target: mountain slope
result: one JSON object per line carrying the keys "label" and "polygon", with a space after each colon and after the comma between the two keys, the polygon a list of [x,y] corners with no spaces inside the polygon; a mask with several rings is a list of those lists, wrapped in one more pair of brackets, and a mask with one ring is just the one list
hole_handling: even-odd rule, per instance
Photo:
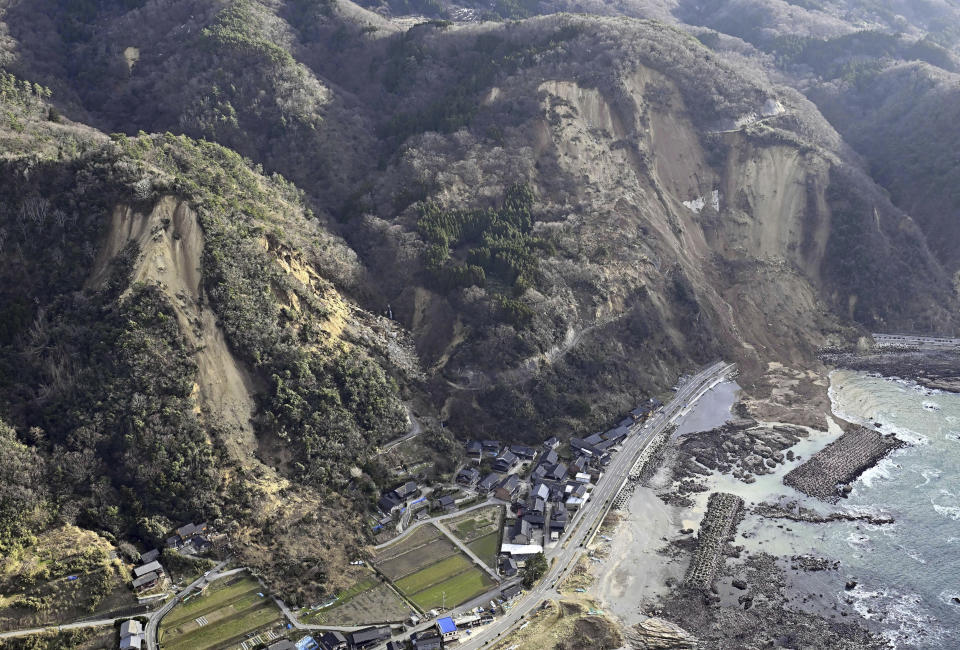
{"label": "mountain slope", "polygon": [[[923,233],[870,178],[841,137],[803,96],[660,22],[558,15],[512,23],[455,26],[437,21],[402,30],[346,2],[115,2],[77,6],[44,0],[7,9],[9,66],[55,91],[4,76],[2,197],[2,416],[47,460],[59,515],[117,535],[154,539],[179,520],[208,517],[230,527],[236,550],[283,588],[303,598],[335,589],[350,578],[339,570],[359,551],[377,491],[396,480],[376,457],[376,446],[407,429],[400,398],[416,400],[457,435],[532,440],[593,430],[674,383],[681,372],[720,356],[737,361],[750,378],[776,360],[809,365],[824,342],[853,339],[866,328],[955,332],[958,300],[948,274],[931,253]],[[438,473],[458,459],[449,433],[425,435]],[[63,120],[63,113],[101,130]]]}
{"label": "mountain slope", "polygon": [[[89,130],[45,120],[50,112],[41,99],[21,85],[15,100],[5,103],[15,117],[3,139],[19,143],[30,154],[16,155],[11,145],[3,164],[4,336],[2,351],[4,412],[45,458],[57,517],[156,544],[176,522],[205,518],[230,527],[237,552],[290,591],[322,593],[350,579],[337,569],[356,548],[362,525],[357,515],[376,494],[376,485],[360,465],[380,476],[370,452],[381,440],[401,434],[406,420],[391,373],[404,384],[410,379],[387,358],[403,339],[390,337],[391,325],[350,305],[320,273],[346,276],[355,263],[344,247],[304,216],[299,192],[281,180],[259,177],[238,156],[219,147],[172,136],[109,139]],[[317,549],[334,541],[336,550],[320,554]]]}

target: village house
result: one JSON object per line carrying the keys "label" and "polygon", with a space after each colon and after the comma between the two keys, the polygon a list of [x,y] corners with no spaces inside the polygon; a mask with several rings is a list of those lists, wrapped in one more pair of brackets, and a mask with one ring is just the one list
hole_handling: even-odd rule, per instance
{"label": "village house", "polygon": [[545,522],[545,518],[544,513],[526,512],[523,516],[523,520],[528,522],[532,529],[543,529]]}
{"label": "village house", "polygon": [[267,646],[267,650],[297,650],[296,644],[294,642],[287,639],[281,639]]}
{"label": "village house", "polygon": [[566,509],[556,509],[552,511],[549,526],[552,531],[556,531],[562,533],[568,522],[568,515]]}
{"label": "village house", "polygon": [[391,633],[390,627],[369,627],[346,635],[352,650],[363,650],[383,643],[390,639]]}
{"label": "village house", "polygon": [[571,450],[575,452],[587,455],[592,457],[601,455],[601,452],[595,447],[584,440],[579,438],[571,438],[570,443]]}
{"label": "village house", "polygon": [[483,449],[482,444],[478,441],[475,440],[468,443],[466,447],[466,454],[471,457],[477,458],[481,457],[483,453]]}
{"label": "village house", "polygon": [[520,594],[521,590],[520,585],[513,585],[508,587],[501,591],[501,598],[506,602],[510,602]]}
{"label": "village house", "polygon": [[526,545],[531,543],[532,539],[532,532],[530,523],[524,519],[518,518],[507,536],[512,544],[519,545]]}
{"label": "village house", "polygon": [[477,486],[478,492],[484,493],[488,493],[494,489],[500,477],[495,473],[491,473],[481,480]]}
{"label": "village house", "polygon": [[418,487],[416,481],[409,481],[393,489],[384,493],[378,503],[379,509],[385,514],[389,514],[394,510],[406,504],[407,500],[415,495],[418,491]]}
{"label": "village house", "polygon": [[552,449],[549,449],[542,455],[539,461],[539,465],[546,465],[550,466],[554,465],[559,461],[559,457],[556,451]]}
{"label": "village house", "polygon": [[122,622],[120,628],[120,644],[119,646],[121,650],[138,650],[142,647],[145,640],[141,623],[136,620],[133,619]]}
{"label": "village house", "polygon": [[456,510],[456,506],[455,499],[453,495],[445,495],[436,500],[435,504],[437,508],[443,509],[445,511],[450,512]]}
{"label": "village house", "polygon": [[437,633],[435,629],[431,629],[411,636],[411,641],[415,650],[440,650],[443,646],[443,638]]}
{"label": "village house", "polygon": [[160,575],[156,571],[152,571],[134,579],[131,584],[133,588],[136,592],[141,592],[156,586],[160,579]]}
{"label": "village house", "polygon": [[559,463],[556,465],[547,472],[546,478],[551,480],[558,481],[562,481],[567,475],[567,466],[563,463]]}
{"label": "village house", "polygon": [[500,450],[500,442],[493,440],[484,440],[480,442],[484,453],[491,457],[496,457]]}
{"label": "village house", "polygon": [[502,473],[509,472],[516,464],[518,459],[516,455],[509,450],[505,450],[496,458],[492,466],[494,471]]}
{"label": "village house", "polygon": [[511,450],[517,457],[523,460],[531,460],[536,456],[536,451],[532,447],[521,445],[512,445]]}
{"label": "village house", "polygon": [[445,644],[457,640],[459,636],[459,632],[455,623],[451,617],[442,617],[437,620],[436,627],[438,633]]}
{"label": "village house", "polygon": [[496,498],[506,501],[510,501],[518,494],[520,487],[520,480],[514,473],[505,478],[495,490],[495,494]]}
{"label": "village house", "polygon": [[134,577],[140,577],[154,571],[158,574],[163,574],[163,566],[156,560],[133,569]]}
{"label": "village house", "polygon": [[543,547],[539,544],[516,545],[514,544],[502,544],[500,553],[511,557],[517,562],[518,566],[522,566],[529,557],[543,552]]}
{"label": "village house", "polygon": [[550,496],[550,490],[548,486],[542,483],[538,483],[532,488],[530,493],[531,497],[537,498],[541,499],[545,501],[549,500]]}
{"label": "village house", "polygon": [[458,474],[456,478],[457,483],[470,487],[474,486],[478,482],[480,475],[479,470],[473,467],[463,467]]}
{"label": "village house", "polygon": [[329,631],[322,635],[319,640],[320,646],[325,650],[347,650],[348,644],[346,637],[340,631]]}

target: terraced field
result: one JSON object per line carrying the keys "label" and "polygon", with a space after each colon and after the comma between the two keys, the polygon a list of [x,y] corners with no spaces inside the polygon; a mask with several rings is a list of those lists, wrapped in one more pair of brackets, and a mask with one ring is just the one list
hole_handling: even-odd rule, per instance
{"label": "terraced field", "polygon": [[236,578],[229,578],[210,586],[205,594],[195,596],[173,609],[162,621],[159,637],[164,650],[204,650],[210,648],[235,647],[255,633],[262,633],[281,624],[281,613],[269,596],[259,596],[263,589],[256,580],[242,575]]}
{"label": "terraced field", "polygon": [[[378,570],[391,580],[400,592],[423,611],[444,605],[449,608],[460,604],[488,590],[493,583],[486,573],[475,566],[467,555],[462,552],[434,526],[430,525],[416,530],[407,538],[380,551],[374,561]],[[479,519],[477,524],[464,524],[474,532],[499,521],[499,508],[497,513]],[[489,534],[475,540],[488,552]]]}
{"label": "terraced field", "polygon": [[494,583],[486,573],[472,566],[470,569],[435,584],[419,592],[407,595],[417,606],[424,610],[428,610],[443,605],[447,608],[455,607],[483,593],[491,588]]}
{"label": "terraced field", "polygon": [[468,544],[478,539],[500,531],[503,521],[503,507],[498,505],[473,511],[463,516],[451,520],[446,523],[449,530],[459,539]]}
{"label": "terraced field", "polygon": [[494,532],[479,538],[467,544],[468,548],[482,560],[488,566],[492,568],[496,567],[500,546],[500,530]]}
{"label": "terraced field", "polygon": [[490,567],[495,567],[499,550],[501,532],[503,525],[504,510],[502,506],[493,506],[474,511],[452,521],[447,525],[456,537],[467,544],[468,548]]}
{"label": "terraced field", "polygon": [[374,561],[379,571],[393,582],[427,567],[441,560],[458,554],[456,547],[435,527],[430,525],[422,527],[400,542],[385,549],[378,553]]}
{"label": "terraced field", "polygon": [[463,554],[458,554],[447,558],[411,575],[396,581],[396,585],[403,593],[415,593],[423,590],[437,583],[470,569],[472,565],[469,559]]}
{"label": "terraced field", "polygon": [[348,625],[362,625],[378,623],[402,621],[409,615],[411,608],[393,589],[378,576],[371,572],[369,577],[361,580],[348,589],[338,594],[335,602],[318,610],[306,610],[306,614],[301,617],[302,621],[311,624]]}

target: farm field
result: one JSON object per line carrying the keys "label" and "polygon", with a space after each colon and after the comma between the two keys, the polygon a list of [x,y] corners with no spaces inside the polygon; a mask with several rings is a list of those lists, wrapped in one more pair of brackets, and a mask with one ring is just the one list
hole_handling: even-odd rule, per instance
{"label": "farm field", "polygon": [[377,569],[393,582],[421,570],[444,559],[459,554],[456,548],[433,524],[416,530],[407,538],[382,550],[374,560]]}
{"label": "farm field", "polygon": [[467,544],[468,548],[482,560],[488,567],[495,568],[497,564],[497,560],[500,548],[500,532],[498,530],[494,532],[479,538]]}
{"label": "farm field", "polygon": [[402,592],[407,594],[416,593],[448,578],[468,570],[472,565],[469,559],[464,554],[456,554],[413,574],[399,580],[395,584]]}
{"label": "farm field", "polygon": [[401,621],[409,615],[411,608],[395,592],[395,591],[372,572],[369,577],[362,579],[350,588],[338,594],[336,602],[328,607],[308,612],[301,620],[309,624],[350,625],[361,625],[386,622]]}
{"label": "farm field", "polygon": [[[415,530],[410,536],[381,550],[374,560],[377,569],[390,580],[405,597],[424,611],[441,606],[454,607],[488,590],[493,582],[435,526],[429,525]],[[490,541],[486,539],[499,524],[501,513],[499,505],[453,520],[452,526],[459,528],[470,539],[478,541],[482,551],[489,551]]]}
{"label": "farm field", "polygon": [[471,599],[490,589],[493,583],[486,573],[474,567],[472,567],[466,571],[442,581],[408,597],[424,611],[444,605],[448,608],[454,607]]}
{"label": "farm field", "polygon": [[499,531],[502,526],[503,512],[503,506],[494,505],[489,507],[473,511],[461,517],[446,522],[446,527],[459,539],[468,544],[473,541]]}
{"label": "farm field", "polygon": [[411,532],[401,540],[377,551],[373,562],[378,563],[388,560],[408,552],[442,536],[442,534],[436,527],[431,524],[422,526]]}
{"label": "farm field", "polygon": [[256,580],[242,575],[213,583],[203,595],[195,596],[172,610],[163,620],[160,629],[160,640],[165,650],[203,650],[208,648],[235,647],[254,633],[259,632],[264,640],[273,636],[265,634],[268,629],[281,626],[281,612],[270,598],[257,595],[263,589]]}

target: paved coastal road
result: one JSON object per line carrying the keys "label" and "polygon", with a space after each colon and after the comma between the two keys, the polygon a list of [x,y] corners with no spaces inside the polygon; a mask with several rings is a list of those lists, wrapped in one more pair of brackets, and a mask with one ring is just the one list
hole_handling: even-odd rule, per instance
{"label": "paved coastal road", "polygon": [[687,411],[689,405],[733,370],[734,365],[718,362],[694,376],[679,388],[673,400],[645,426],[635,428],[622,449],[615,457],[593,491],[590,499],[578,518],[579,523],[569,531],[555,548],[547,553],[551,566],[544,578],[503,616],[474,637],[460,644],[461,650],[476,650],[497,640],[548,599],[559,595],[555,587],[584,551],[583,547],[602,521],[614,498],[626,481],[639,456],[654,437]]}
{"label": "paved coastal road", "polygon": [[20,637],[51,631],[61,631],[86,628],[101,627],[112,625],[117,621],[129,619],[131,617],[120,617],[122,618],[104,619],[100,619],[59,625],[55,625],[4,632],[0,633],[0,639]]}
{"label": "paved coastal road", "polygon": [[[495,641],[508,632],[547,599],[559,596],[556,586],[573,566],[583,551],[582,547],[602,522],[615,497],[626,482],[632,469],[641,453],[655,436],[689,411],[689,407],[705,392],[728,376],[734,369],[734,365],[717,362],[686,381],[677,391],[674,398],[643,426],[635,425],[621,450],[615,456],[591,494],[590,499],[577,515],[573,526],[569,527],[557,546],[546,551],[550,567],[546,575],[532,590],[516,601],[507,613],[485,628],[459,643],[459,650],[477,650]],[[447,615],[455,617],[465,613],[479,605],[484,606],[492,599],[497,598],[501,590],[519,581],[513,580],[448,612]],[[394,642],[404,640],[411,632],[423,630],[433,625],[433,621],[428,621],[393,637]]]}
{"label": "paved coastal road", "polygon": [[960,348],[960,339],[954,338],[945,338],[913,335],[907,334],[889,334],[873,333],[872,336],[878,347],[893,346],[897,345],[908,346],[913,346],[921,348],[940,349],[956,349]]}

